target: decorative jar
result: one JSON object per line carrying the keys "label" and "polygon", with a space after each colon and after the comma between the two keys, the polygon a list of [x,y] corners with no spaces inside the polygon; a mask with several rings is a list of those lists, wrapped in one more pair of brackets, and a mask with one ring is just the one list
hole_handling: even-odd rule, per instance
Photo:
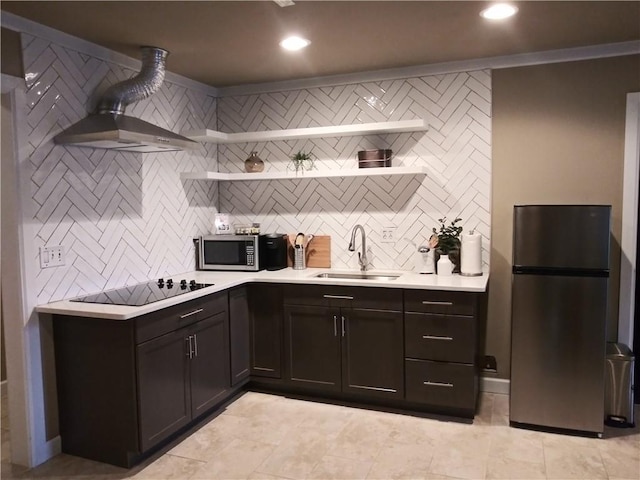
{"label": "decorative jar", "polygon": [[264,161],[258,156],[256,151],[252,151],[249,157],[245,160],[244,164],[246,172],[251,173],[258,173],[264,171]]}

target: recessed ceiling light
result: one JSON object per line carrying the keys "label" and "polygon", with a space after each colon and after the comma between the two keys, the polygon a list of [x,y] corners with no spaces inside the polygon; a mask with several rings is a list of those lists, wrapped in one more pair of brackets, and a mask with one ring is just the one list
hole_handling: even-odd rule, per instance
{"label": "recessed ceiling light", "polygon": [[306,47],[311,43],[309,40],[296,36],[290,36],[280,42],[280,46],[286,50],[295,51],[300,50]]}
{"label": "recessed ceiling light", "polygon": [[479,13],[484,18],[492,20],[498,20],[507,18],[513,16],[518,10],[518,8],[512,5],[505,3],[497,3]]}

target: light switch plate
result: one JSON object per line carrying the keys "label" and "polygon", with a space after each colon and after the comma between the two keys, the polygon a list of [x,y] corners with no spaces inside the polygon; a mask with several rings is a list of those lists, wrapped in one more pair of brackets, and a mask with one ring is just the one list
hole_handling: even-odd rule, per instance
{"label": "light switch plate", "polygon": [[43,246],[39,248],[40,254],[40,264],[41,268],[47,268],[61,266],[65,265],[65,250],[63,246]]}

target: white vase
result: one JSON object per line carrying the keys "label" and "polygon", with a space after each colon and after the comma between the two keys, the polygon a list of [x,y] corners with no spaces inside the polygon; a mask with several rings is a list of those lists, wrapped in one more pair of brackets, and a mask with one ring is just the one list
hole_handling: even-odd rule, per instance
{"label": "white vase", "polygon": [[437,276],[451,276],[453,269],[453,264],[452,263],[446,254],[441,254],[441,255],[437,263]]}

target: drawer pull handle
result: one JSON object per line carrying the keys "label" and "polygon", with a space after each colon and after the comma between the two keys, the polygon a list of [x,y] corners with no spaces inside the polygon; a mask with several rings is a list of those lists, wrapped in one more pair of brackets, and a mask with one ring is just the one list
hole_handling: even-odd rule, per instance
{"label": "drawer pull handle", "polygon": [[194,356],[197,357],[198,355],[198,349],[197,338],[197,334],[195,334],[193,335],[194,347]]}
{"label": "drawer pull handle", "polygon": [[199,309],[198,309],[186,314],[180,315],[180,319],[183,319],[199,313],[203,311],[203,309],[201,308]]}
{"label": "drawer pull handle", "polygon": [[333,316],[334,326],[334,337],[337,337],[337,316],[335,315]]}
{"label": "drawer pull handle", "polygon": [[453,302],[445,301],[422,301],[422,304],[425,305],[448,306],[453,306]]}
{"label": "drawer pull handle", "polygon": [[453,388],[454,385],[452,383],[434,382],[428,381],[424,381],[423,384],[427,386],[435,386],[440,387]]}
{"label": "drawer pull handle", "polygon": [[326,294],[322,297],[329,299],[338,299],[349,300],[353,300],[354,297],[352,296],[334,295],[330,295]]}
{"label": "drawer pull handle", "polygon": [[452,341],[454,337],[446,336],[424,335],[423,335],[422,338],[424,339],[433,340],[437,340]]}

